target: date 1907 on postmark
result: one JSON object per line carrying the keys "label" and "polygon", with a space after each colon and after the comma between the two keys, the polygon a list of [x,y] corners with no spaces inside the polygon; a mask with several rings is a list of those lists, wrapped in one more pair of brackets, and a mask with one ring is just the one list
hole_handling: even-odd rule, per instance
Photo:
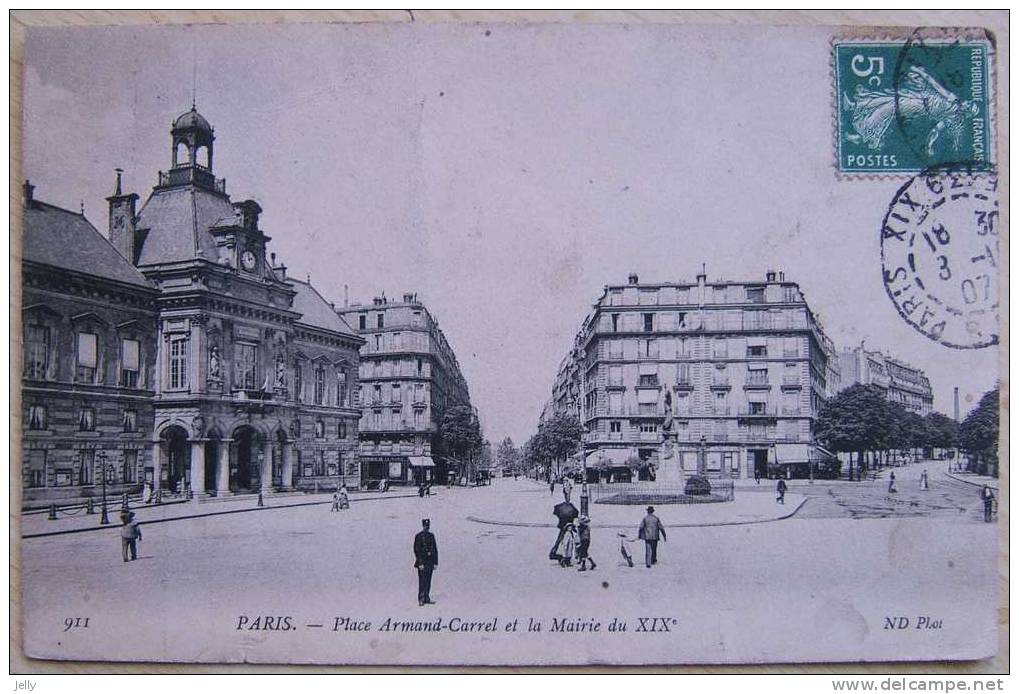
{"label": "date 1907 on postmark", "polygon": [[965,161],[987,170],[994,162],[991,109],[991,44],[989,40],[927,35],[924,30],[916,30],[905,41],[835,41],[833,47],[838,171],[848,174],[894,174],[915,173],[951,162]]}
{"label": "date 1907 on postmark", "polygon": [[884,285],[900,316],[922,334],[946,346],[959,349],[989,347],[999,342],[998,223],[997,176],[965,164],[928,170],[910,180],[898,190],[885,216],[881,233],[881,258]]}

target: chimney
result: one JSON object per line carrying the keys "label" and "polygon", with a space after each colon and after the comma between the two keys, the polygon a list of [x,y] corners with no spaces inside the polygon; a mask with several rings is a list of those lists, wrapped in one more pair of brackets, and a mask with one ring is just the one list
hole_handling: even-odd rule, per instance
{"label": "chimney", "polygon": [[344,284],[344,306],[345,308],[349,307],[349,288],[348,284]]}
{"label": "chimney", "polygon": [[403,299],[404,303],[413,303],[416,299],[415,294],[406,292],[403,295]]}
{"label": "chimney", "polygon": [[637,285],[639,282],[639,278],[637,273],[631,273],[628,278],[629,285]]}
{"label": "chimney", "polygon": [[136,263],[138,255],[136,227],[136,206],[139,196],[133,193],[122,194],[122,169],[117,168],[114,194],[106,199],[109,206],[109,239],[113,246],[130,262]]}
{"label": "chimney", "polygon": [[702,262],[702,270],[696,277],[698,288],[697,292],[698,300],[698,305],[704,306],[706,298],[706,264]]}
{"label": "chimney", "polygon": [[770,283],[775,282],[776,280],[776,271],[772,271],[768,270],[766,274],[766,281]]}
{"label": "chimney", "polygon": [[35,186],[30,183],[28,179],[26,179],[23,185],[23,199],[24,207],[27,208],[31,207],[34,201],[34,190]]}
{"label": "chimney", "polygon": [[960,410],[959,389],[957,385],[954,389],[954,418],[956,422],[960,422]]}

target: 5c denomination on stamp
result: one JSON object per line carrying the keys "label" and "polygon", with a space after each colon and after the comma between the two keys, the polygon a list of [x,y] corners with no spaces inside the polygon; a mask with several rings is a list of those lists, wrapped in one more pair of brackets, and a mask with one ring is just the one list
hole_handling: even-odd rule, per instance
{"label": "5c denomination on stamp", "polygon": [[976,170],[968,164],[928,170],[913,178],[899,189],[887,211],[881,230],[881,253],[883,280],[887,292],[903,319],[924,335],[946,346],[956,348],[979,348],[997,344],[999,340],[997,176]]}
{"label": "5c denomination on stamp", "polygon": [[841,173],[884,174],[914,173],[952,162],[966,161],[986,170],[993,164],[991,105],[991,42],[985,38],[930,36],[918,29],[903,41],[835,41],[833,58],[836,99],[836,126],[838,169]]}

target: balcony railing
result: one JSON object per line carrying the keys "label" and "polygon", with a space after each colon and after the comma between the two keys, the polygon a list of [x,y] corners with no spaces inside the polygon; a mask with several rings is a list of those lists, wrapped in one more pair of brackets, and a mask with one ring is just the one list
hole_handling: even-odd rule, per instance
{"label": "balcony railing", "polygon": [[773,407],[755,408],[741,408],[739,411],[739,416],[744,417],[773,417],[777,416],[777,408]]}
{"label": "balcony railing", "polygon": [[751,388],[770,388],[771,385],[766,375],[764,376],[748,376],[745,381],[744,387]]}
{"label": "balcony railing", "polygon": [[801,381],[799,376],[783,376],[782,383],[783,387],[797,387],[801,386]]}
{"label": "balcony railing", "polygon": [[722,389],[726,389],[731,387],[730,379],[726,378],[712,378],[711,388]]}

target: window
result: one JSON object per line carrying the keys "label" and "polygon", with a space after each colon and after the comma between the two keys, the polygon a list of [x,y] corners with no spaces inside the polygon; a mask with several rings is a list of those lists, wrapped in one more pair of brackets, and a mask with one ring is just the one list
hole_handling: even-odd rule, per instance
{"label": "window", "polygon": [[642,313],[643,321],[643,330],[646,332],[652,332],[654,323],[654,313]]}
{"label": "window", "polygon": [[337,406],[348,406],[347,372],[344,369],[337,372]]}
{"label": "window", "polygon": [[187,363],[188,355],[188,342],[189,338],[186,336],[173,336],[170,340],[170,355],[168,363],[169,375],[169,388],[173,390],[180,390],[188,387],[188,367]]}
{"label": "window", "polygon": [[338,426],[338,437],[341,439],[346,439],[348,435],[348,429],[346,420],[340,419]]}
{"label": "window", "polygon": [[294,438],[300,438],[301,434],[301,419],[297,418],[293,420],[292,431]]}
{"label": "window", "polygon": [[414,410],[413,415],[413,421],[415,429],[420,428],[421,422],[422,410]]}
{"label": "window", "polygon": [[124,483],[132,483],[136,481],[138,454],[138,450],[125,450],[123,453],[122,478]]}
{"label": "window", "polygon": [[39,380],[45,379],[49,363],[50,330],[47,326],[30,325],[26,327],[25,346],[25,378]]}
{"label": "window", "polygon": [[325,456],[325,452],[320,450],[316,452],[316,456],[314,470],[314,474],[318,476],[324,476],[326,471]]}
{"label": "window", "polygon": [[412,324],[415,326],[419,326],[421,323],[422,315],[422,311],[414,311],[412,315]]}
{"label": "window", "polygon": [[749,345],[747,352],[748,357],[767,357],[767,349],[766,345]]}
{"label": "window", "polygon": [[691,385],[691,365],[687,363],[677,364],[677,378],[676,383],[679,385]]}
{"label": "window", "polygon": [[384,328],[384,314],[382,313],[378,313],[376,317],[377,319],[377,328],[380,329]]}
{"label": "window", "polygon": [[402,346],[402,336],[400,332],[395,332],[391,334],[391,347],[395,349],[400,349]]}
{"label": "window", "polygon": [[611,414],[622,414],[622,393],[618,392],[609,392],[609,410]]}
{"label": "window", "polygon": [[236,377],[235,388],[247,390],[255,390],[258,386],[257,377],[258,345],[247,343],[238,343],[236,352],[235,371]]}
{"label": "window", "polygon": [[686,312],[677,312],[677,328],[682,329],[686,328]]}
{"label": "window", "polygon": [[320,418],[315,420],[315,438],[324,438],[325,434],[325,425],[323,420]]}
{"label": "window", "polygon": [[609,366],[609,380],[608,385],[613,386],[623,386],[622,366]]}
{"label": "window", "polygon": [[140,367],[140,342],[130,339],[121,339],[121,386],[128,388],[137,388],[138,384]]}
{"label": "window", "polygon": [[44,405],[29,405],[28,422],[28,430],[38,431],[47,429],[48,424],[47,415],[47,410]]}
{"label": "window", "polygon": [[374,337],[375,346],[375,350],[377,351],[381,350],[381,344],[382,336],[379,334],[375,334]]}
{"label": "window", "polygon": [[364,330],[366,329],[366,315],[364,314],[360,314],[359,317],[359,329],[363,331]]}
{"label": "window", "polygon": [[610,421],[610,433],[619,434],[621,433],[621,421]]}
{"label": "window", "polygon": [[728,358],[728,341],[723,338],[714,340],[712,347],[712,354],[714,358]]}
{"label": "window", "polygon": [[658,350],[656,340],[650,339],[641,340],[641,347],[640,356],[645,357],[658,357]]}
{"label": "window", "polygon": [[316,367],[315,372],[314,399],[315,404],[320,405],[324,403],[325,389],[325,369],[322,365]]}
{"label": "window", "polygon": [[639,427],[640,433],[645,434],[653,434],[658,432],[658,424],[650,422],[642,422]]}
{"label": "window", "polygon": [[424,391],[423,384],[417,382],[414,386],[414,403],[421,403],[425,402],[424,397]]}
{"label": "window", "polygon": [[750,385],[756,385],[761,386],[768,385],[768,369],[748,369],[747,384]]}
{"label": "window", "polygon": [[611,314],[612,330],[614,332],[619,332],[619,314]]}
{"label": "window", "polygon": [[90,432],[95,430],[96,418],[95,409],[90,407],[84,407],[80,410],[79,417],[79,431],[85,431]]}
{"label": "window", "polygon": [[78,475],[79,485],[90,485],[94,483],[95,461],[95,450],[80,450],[78,460]]}
{"label": "window", "polygon": [[751,303],[763,303],[765,299],[764,292],[764,287],[746,287],[746,300]]}
{"label": "window", "polygon": [[657,407],[656,403],[639,403],[639,413],[644,414],[655,414],[657,411]]}
{"label": "window", "polygon": [[381,428],[381,422],[382,412],[379,408],[373,411],[373,417],[372,419],[373,427],[377,430]]}
{"label": "window", "polygon": [[655,387],[659,385],[658,377],[657,374],[644,374],[639,376],[639,387]]}
{"label": "window", "polygon": [[46,473],[46,458],[47,452],[43,449],[31,449],[28,453],[28,475],[27,486],[33,488],[46,486],[45,471]]}
{"label": "window", "polygon": [[421,358],[417,358],[416,362],[417,372],[418,375],[422,375],[423,371],[423,361]]}
{"label": "window", "polygon": [[134,410],[125,410],[123,414],[122,426],[125,433],[133,433],[137,431],[137,412]]}
{"label": "window", "polygon": [[293,365],[294,371],[294,397],[297,402],[303,402],[303,380],[302,365],[299,360],[295,360]]}
{"label": "window", "polygon": [[372,401],[375,403],[381,402],[382,398],[381,391],[381,385],[377,384],[373,386],[373,397]]}
{"label": "window", "polygon": [[763,402],[749,402],[749,414],[756,415],[762,415],[766,414],[766,404]]}
{"label": "window", "polygon": [[728,413],[727,393],[724,391],[719,391],[714,393],[714,414],[719,415],[729,414]]}
{"label": "window", "polygon": [[97,371],[98,355],[97,335],[93,333],[83,333],[77,333],[77,382],[94,383]]}
{"label": "window", "polygon": [[402,402],[402,389],[400,383],[393,383],[391,387],[391,402]]}

